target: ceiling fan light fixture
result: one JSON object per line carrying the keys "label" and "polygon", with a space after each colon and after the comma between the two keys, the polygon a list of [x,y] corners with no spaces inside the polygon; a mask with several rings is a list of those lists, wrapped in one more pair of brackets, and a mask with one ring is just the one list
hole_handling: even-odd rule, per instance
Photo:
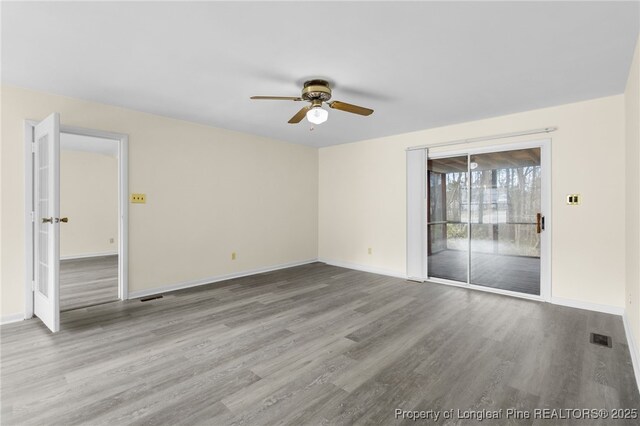
{"label": "ceiling fan light fixture", "polygon": [[306,116],[308,121],[314,124],[318,125],[324,123],[328,118],[328,111],[319,106],[314,107],[307,111]]}
{"label": "ceiling fan light fixture", "polygon": [[322,108],[322,105],[325,104],[332,109],[363,116],[370,116],[375,110],[339,101],[328,102],[332,97],[332,93],[329,84],[326,80],[316,79],[306,81],[300,97],[284,96],[252,96],[251,99],[260,100],[279,100],[294,101],[298,102],[303,101],[309,103],[303,107],[292,117],[288,121],[289,124],[298,124],[306,117],[309,122],[317,125],[325,122],[328,118],[328,109]]}

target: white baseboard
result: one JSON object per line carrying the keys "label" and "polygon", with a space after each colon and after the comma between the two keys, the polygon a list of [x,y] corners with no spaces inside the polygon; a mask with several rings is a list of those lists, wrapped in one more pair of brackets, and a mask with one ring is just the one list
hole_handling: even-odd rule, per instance
{"label": "white baseboard", "polygon": [[94,257],[99,257],[116,255],[119,253],[116,251],[111,251],[107,252],[102,252],[94,253],[82,254],[74,255],[60,256],[60,260],[67,260],[80,259]]}
{"label": "white baseboard", "polygon": [[623,316],[623,321],[625,332],[627,339],[629,349],[634,371],[637,385],[640,387],[640,348],[635,340],[628,318],[626,311]]}
{"label": "white baseboard", "polygon": [[622,307],[607,305],[593,303],[557,297],[551,297],[551,303],[553,304],[576,308],[622,316],[624,313],[624,308]]}
{"label": "white baseboard", "polygon": [[319,261],[315,258],[302,261],[288,263],[260,268],[234,273],[183,282],[154,288],[135,291],[130,291],[128,295],[128,299],[133,299],[160,294],[183,289],[204,285],[236,278],[244,277],[277,270],[284,269],[316,262]]}
{"label": "white baseboard", "polygon": [[334,266],[350,269],[366,272],[398,278],[407,279],[406,275],[398,272],[381,268],[365,265],[348,262],[339,261],[319,258],[318,261]]}
{"label": "white baseboard", "polygon": [[2,316],[0,319],[0,324],[4,325],[5,324],[16,322],[24,320],[24,313],[14,313],[16,314],[5,315],[7,316]]}

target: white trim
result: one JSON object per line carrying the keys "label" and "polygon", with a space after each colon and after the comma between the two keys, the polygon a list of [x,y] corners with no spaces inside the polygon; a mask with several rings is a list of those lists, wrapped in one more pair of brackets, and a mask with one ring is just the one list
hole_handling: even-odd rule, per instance
{"label": "white trim", "polygon": [[410,147],[406,148],[407,151],[411,150],[426,149],[455,145],[466,144],[485,141],[531,135],[546,133],[550,133],[558,130],[558,127],[545,127],[547,128],[536,129],[525,131],[506,133],[465,139],[453,140],[449,141]]}
{"label": "white trim", "polygon": [[467,288],[474,290],[478,290],[490,293],[498,294],[513,297],[543,302],[547,301],[542,296],[534,295],[526,293],[507,290],[492,287],[473,284],[470,284]]}
{"label": "white trim", "polygon": [[628,346],[631,358],[636,380],[636,384],[640,387],[640,355],[638,343],[635,340],[629,321],[626,309],[623,315],[623,321],[625,332],[627,338]]}
{"label": "white trim", "polygon": [[[34,231],[33,227],[35,206],[33,204],[33,164],[34,154],[33,150],[34,138],[34,130],[35,124],[24,121],[24,136],[25,140],[24,149],[25,173],[24,183],[25,185],[25,205],[24,226],[25,248],[25,274],[24,297],[25,301],[23,319],[27,319],[33,317],[34,311],[34,292],[33,283],[34,279],[33,258],[34,254],[33,235]],[[3,318],[2,323],[5,323]]]}
{"label": "white trim", "polygon": [[119,284],[118,288],[119,298],[127,301],[129,292],[128,280],[129,260],[128,255],[129,247],[128,243],[129,231],[129,195],[128,172],[129,168],[128,163],[128,135],[123,135],[120,135],[120,142],[118,148],[118,159],[119,185],[118,189],[119,203],[119,220],[118,253],[119,257],[118,262],[118,280]]}
{"label": "white trim", "polygon": [[[70,126],[60,125],[60,132],[64,133],[89,136],[118,141],[118,207],[119,211],[118,248],[118,290],[119,298],[123,300],[128,299],[128,160],[128,135],[119,133]],[[31,214],[33,207],[31,202],[33,191],[33,165],[31,159],[31,144],[33,137],[33,129],[38,122],[34,120],[24,120],[25,154],[25,282],[24,286],[25,296],[25,308],[24,319],[33,318],[33,291],[32,287],[33,255],[33,230],[31,226]]]}
{"label": "white trim", "polygon": [[0,318],[0,324],[2,325],[21,321],[25,319],[25,315],[22,313],[14,313],[16,314],[12,314],[4,316]]}
{"label": "white trim", "polygon": [[415,281],[415,279],[407,278],[406,274],[404,274],[394,271],[378,267],[360,264],[335,260],[318,258],[318,261],[334,266],[350,269],[387,276]]}
{"label": "white trim", "polygon": [[541,201],[541,211],[543,218],[544,228],[541,235],[541,265],[540,276],[541,280],[540,295],[544,300],[549,301],[552,297],[552,263],[553,259],[552,238],[553,221],[552,212],[552,193],[553,189],[552,180],[552,159],[551,155],[552,149],[552,139],[546,139],[541,141],[541,164],[542,168],[541,183],[541,187],[543,191]]}
{"label": "white trim", "polygon": [[429,277],[423,282],[437,284],[441,285],[445,285],[462,288],[469,289],[469,285],[467,283],[441,278],[433,277]]}
{"label": "white trim", "polygon": [[484,292],[519,298],[524,299],[542,302],[546,300],[541,296],[518,292],[511,291],[502,289],[479,285],[471,284],[470,285],[462,282],[434,277],[430,277],[424,282],[458,287],[470,290],[476,290]]}
{"label": "white trim", "polygon": [[154,288],[129,292],[129,299],[134,299],[154,295],[161,294],[169,292],[198,286],[210,284],[222,281],[264,273],[303,265],[313,263],[319,260],[313,257],[313,259],[270,266],[234,273],[205,278],[177,283]]}
{"label": "white trim", "polygon": [[552,297],[550,301],[552,304],[587,310],[621,316],[624,314],[624,308],[616,306],[600,304],[569,299],[558,297]]}
{"label": "white trim", "polygon": [[427,151],[428,155],[428,159],[439,159],[460,156],[475,155],[479,154],[494,153],[511,151],[541,147],[551,142],[552,138],[547,138],[543,139],[535,139],[529,140],[494,144],[484,146],[460,148],[453,150],[440,150],[433,152],[430,150]]}
{"label": "white trim", "polygon": [[74,255],[60,256],[60,260],[68,260],[81,259],[95,257],[100,257],[118,255],[118,251],[111,251],[107,252],[102,252],[83,254]]}
{"label": "white trim", "polygon": [[[466,155],[467,159],[467,173],[466,177],[467,181],[467,196],[467,259],[467,278],[466,283],[469,287],[471,284],[472,256],[472,226],[471,222],[472,210],[471,205],[472,191],[471,193],[472,187],[471,156],[468,152]],[[426,201],[430,203],[430,199]],[[443,179],[444,182],[444,176]]]}

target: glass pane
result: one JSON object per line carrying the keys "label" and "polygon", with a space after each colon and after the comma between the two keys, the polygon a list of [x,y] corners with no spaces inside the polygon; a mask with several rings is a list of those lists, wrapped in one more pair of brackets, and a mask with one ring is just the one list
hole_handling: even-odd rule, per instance
{"label": "glass pane", "polygon": [[[38,140],[38,201],[37,199],[40,215],[42,217],[49,217],[49,180],[48,178],[49,172],[48,168],[49,164],[48,136],[45,135]],[[43,223],[40,218],[37,223],[39,244],[38,245],[38,258],[39,260],[37,281],[38,285],[38,292],[44,296],[48,296],[49,278],[48,270],[49,264],[49,239],[50,225],[47,223]]]}
{"label": "glass pane", "polygon": [[471,256],[470,283],[474,284],[537,295],[540,295],[540,237],[536,229],[536,216],[541,210],[541,181],[540,148],[474,155],[470,157],[471,179]]}
{"label": "glass pane", "polygon": [[427,250],[428,260],[428,277],[442,278],[467,283],[468,273],[468,233],[467,229],[468,215],[468,177],[467,156],[428,160],[427,174],[428,202]]}

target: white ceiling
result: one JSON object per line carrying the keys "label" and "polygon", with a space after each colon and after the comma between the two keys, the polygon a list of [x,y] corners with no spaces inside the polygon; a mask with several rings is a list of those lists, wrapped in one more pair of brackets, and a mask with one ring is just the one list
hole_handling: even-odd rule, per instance
{"label": "white ceiling", "polygon": [[79,151],[91,152],[114,157],[118,157],[118,142],[114,140],[88,136],[65,133],[61,133],[60,138],[60,150]]}
{"label": "white ceiling", "polygon": [[[639,2],[322,2],[229,2],[197,3],[173,2],[110,3],[82,2],[58,3],[2,3],[2,81],[9,84],[66,95],[313,146],[324,146],[383,136],[615,94],[623,92],[638,31]],[[311,132],[306,120],[295,126],[286,122],[302,106],[299,102],[249,101],[251,95],[298,96],[302,82],[311,77],[327,77],[334,85],[334,99],[376,109],[370,118],[331,110],[329,120]]]}

